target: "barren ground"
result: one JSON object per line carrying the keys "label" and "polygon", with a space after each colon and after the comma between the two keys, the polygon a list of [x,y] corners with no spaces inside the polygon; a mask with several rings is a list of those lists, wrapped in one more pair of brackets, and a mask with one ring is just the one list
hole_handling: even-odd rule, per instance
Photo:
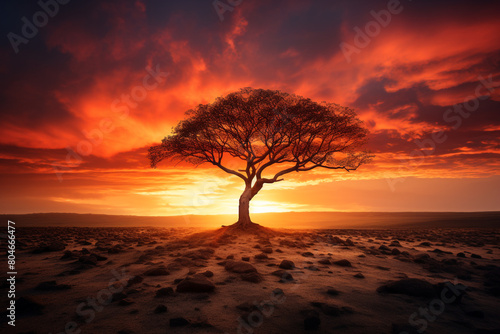
{"label": "barren ground", "polygon": [[[226,235],[179,228],[109,228],[33,227],[17,229],[17,279],[16,283],[17,315],[15,331],[8,325],[3,314],[0,331],[10,333],[298,333],[309,331],[320,333],[410,333],[425,329],[427,333],[500,333],[500,286],[499,247],[500,229],[410,229],[362,230],[290,230],[268,235]],[[6,295],[9,287],[4,279],[1,294]],[[284,264],[279,268],[283,260],[293,261],[294,266]]]}

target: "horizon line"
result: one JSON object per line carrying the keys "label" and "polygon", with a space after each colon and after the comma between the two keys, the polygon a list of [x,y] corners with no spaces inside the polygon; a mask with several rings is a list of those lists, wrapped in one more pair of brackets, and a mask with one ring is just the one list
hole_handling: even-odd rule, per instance
{"label": "horizon line", "polygon": [[[388,214],[399,213],[471,213],[500,213],[500,210],[483,210],[479,211],[275,211],[255,213],[251,213],[251,215],[280,214],[287,214],[291,213],[298,214],[309,214],[313,213],[334,214],[343,214],[347,213],[351,214],[362,213],[384,213]],[[86,215],[114,216],[137,217],[175,217],[196,216],[200,217],[207,216],[222,216],[237,215],[237,213],[204,214],[203,215],[197,214],[159,215],[148,215],[126,214],[91,213],[69,212],[32,212],[30,213],[0,213],[0,215],[5,216],[33,215],[52,214],[63,214]]]}

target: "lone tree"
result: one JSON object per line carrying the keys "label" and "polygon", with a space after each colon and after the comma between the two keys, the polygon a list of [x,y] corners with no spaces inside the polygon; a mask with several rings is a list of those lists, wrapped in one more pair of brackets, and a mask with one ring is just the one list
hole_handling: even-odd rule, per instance
{"label": "lone tree", "polygon": [[220,98],[211,104],[200,104],[195,108],[186,112],[186,118],[175,127],[172,134],[162,140],[161,144],[149,147],[149,159],[154,169],[160,161],[166,159],[184,161],[197,165],[209,162],[227,173],[237,176],[244,181],[245,187],[239,201],[239,219],[232,227],[246,230],[256,226],[250,219],[249,210],[249,203],[265,185],[281,181],[284,175],[293,172],[309,171],[317,168],[354,170],[371,159],[370,153],[362,150],[368,133],[352,109],[329,103],[318,103],[302,97],[273,90],[245,88]]}

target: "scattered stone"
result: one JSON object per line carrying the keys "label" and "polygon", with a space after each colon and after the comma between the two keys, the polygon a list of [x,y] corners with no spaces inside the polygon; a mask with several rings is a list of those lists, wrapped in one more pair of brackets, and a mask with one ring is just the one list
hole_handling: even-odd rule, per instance
{"label": "scattered stone", "polygon": [[73,269],[75,270],[70,270],[64,271],[56,275],[56,276],[60,277],[65,276],[76,275],[81,273],[81,271],[79,270]]}
{"label": "scattered stone", "polygon": [[193,328],[213,328],[214,326],[207,321],[209,320],[203,320],[201,321],[197,321],[190,324],[190,327]]}
{"label": "scattered stone", "polygon": [[214,275],[214,273],[212,271],[208,270],[203,273],[201,274],[209,278],[213,277]]}
{"label": "scattered stone", "polygon": [[425,297],[429,298],[435,296],[436,292],[434,286],[430,283],[424,280],[417,279],[413,278],[408,278],[397,281],[391,282],[387,284],[380,286],[377,290],[378,293],[383,293],[402,294],[410,296],[419,297]]}
{"label": "scattered stone", "polygon": [[287,270],[295,268],[295,266],[294,262],[288,260],[284,260],[280,263],[279,268],[283,269],[287,269]]}
{"label": "scattered stone", "polygon": [[141,283],[144,279],[144,277],[140,275],[138,275],[129,279],[127,283],[127,287],[137,284]]}
{"label": "scattered stone", "polygon": [[313,271],[320,271],[320,270],[317,266],[311,265],[309,266],[303,267],[306,269]]}
{"label": "scattered stone", "polygon": [[377,266],[374,268],[385,271],[390,271],[390,268],[388,267],[381,266]]}
{"label": "scattered stone", "polygon": [[250,273],[245,273],[241,274],[241,276],[242,280],[254,283],[260,283],[263,279],[261,275],[259,273],[255,272],[248,272]]}
{"label": "scattered stone", "polygon": [[126,293],[127,295],[139,293],[141,291],[138,289],[129,289]]}
{"label": "scattered stone", "polygon": [[174,294],[174,291],[172,287],[166,287],[164,288],[160,288],[160,289],[156,291],[156,293],[155,297],[161,297],[170,296]]}
{"label": "scattered stone", "polygon": [[440,250],[442,249],[435,249],[431,252],[438,254],[452,254],[451,252]]}
{"label": "scattered stone", "polygon": [[450,259],[443,259],[442,262],[443,264],[455,266],[458,265],[458,261],[456,259],[452,258]]}
{"label": "scattered stone", "polygon": [[318,329],[321,323],[321,322],[318,311],[312,310],[305,313],[304,324],[304,329],[307,330],[314,330]]}
{"label": "scattered stone", "polygon": [[166,305],[161,304],[157,306],[154,311],[155,314],[166,313],[168,309]]}
{"label": "scattered stone", "polygon": [[446,282],[442,282],[435,285],[435,289],[438,295],[440,296],[444,293],[447,298],[450,298],[452,304],[461,304],[462,297],[466,294],[467,294],[467,287],[464,285],[460,283],[454,284],[448,281]]}
{"label": "scattered stone", "polygon": [[321,302],[312,302],[311,304],[315,307],[316,307],[320,308],[322,312],[326,315],[331,316],[338,316],[342,314],[343,313],[340,307],[339,307],[335,305],[326,304]]}
{"label": "scattered stone", "polygon": [[365,277],[362,273],[358,273],[354,275],[354,277],[360,279],[364,279]]}
{"label": "scattered stone", "polygon": [[79,257],[78,261],[84,264],[84,265],[97,266],[97,259],[95,256],[91,255],[83,255]]}
{"label": "scattered stone", "polygon": [[145,272],[144,273],[145,276],[165,276],[170,274],[170,273],[165,266],[161,266],[159,267],[150,269]]}
{"label": "scattered stone", "polygon": [[310,252],[305,252],[301,254],[302,256],[307,257],[314,257],[314,254]]}
{"label": "scattered stone", "polygon": [[419,254],[414,257],[413,261],[416,263],[424,263],[428,262],[431,258],[429,254],[423,253],[424,254]]}
{"label": "scattered stone", "polygon": [[197,274],[192,277],[188,277],[181,281],[177,286],[176,291],[184,293],[185,292],[193,292],[198,293],[209,292],[214,291],[215,287],[214,283],[210,281],[207,277],[201,274]]}
{"label": "scattered stone", "polygon": [[278,298],[282,296],[284,296],[284,291],[282,289],[278,288],[277,288],[272,291],[272,293],[274,298]]}
{"label": "scattered stone", "polygon": [[42,310],[43,310],[45,306],[38,302],[37,300],[30,297],[20,297],[16,302],[16,312],[20,315],[39,315],[43,313]]}
{"label": "scattered stone", "polygon": [[345,240],[344,245],[347,246],[354,246],[354,242],[349,238]]}
{"label": "scattered stone", "polygon": [[280,277],[280,282],[282,283],[286,282],[290,282],[294,280],[292,274],[285,270],[277,270],[271,273],[271,274],[275,276]]}
{"label": "scattered stone", "polygon": [[254,266],[249,263],[246,262],[228,261],[225,264],[225,270],[236,273],[240,273],[257,272],[257,270]]}
{"label": "scattered stone", "polygon": [[56,291],[67,290],[71,288],[71,286],[66,284],[57,284],[56,281],[45,281],[47,282],[42,282],[38,284],[35,288],[35,290],[46,291]]}
{"label": "scattered stone", "polygon": [[257,309],[255,304],[252,303],[247,301],[248,302],[244,302],[236,306],[237,309],[247,312],[250,312]]}
{"label": "scattered stone", "polygon": [[270,258],[266,255],[268,254],[262,253],[255,255],[254,258],[260,260],[265,260]]}
{"label": "scattered stone", "polygon": [[334,261],[333,264],[344,267],[352,267],[351,263],[347,260],[345,259],[342,260]]}
{"label": "scattered stone", "polygon": [[336,296],[339,295],[340,291],[336,290],[338,289],[333,288],[329,288],[327,291],[327,295],[328,294],[332,296]]}
{"label": "scattered stone", "polygon": [[324,259],[322,259],[317,262],[324,265],[330,265],[331,263],[330,259],[326,258]]}
{"label": "scattered stone", "polygon": [[381,245],[379,248],[379,250],[389,252],[391,251],[389,247],[385,245]]}
{"label": "scattered stone", "polygon": [[124,246],[116,244],[118,245],[113,246],[113,247],[108,249],[108,253],[111,254],[118,254],[123,252],[124,250],[123,251],[123,247]]}
{"label": "scattered stone", "polygon": [[473,258],[478,259],[482,259],[482,256],[477,254],[471,254],[470,257]]}
{"label": "scattered stone", "polygon": [[96,260],[101,262],[102,261],[106,261],[108,258],[95,253],[91,253],[89,254],[96,258]]}
{"label": "scattered stone", "polygon": [[402,246],[399,241],[395,240],[394,240],[390,243],[389,247],[402,247]]}
{"label": "scattered stone", "polygon": [[67,250],[63,253],[65,254],[60,258],[60,260],[75,259],[77,257],[77,253],[72,252],[72,251]]}
{"label": "scattered stone", "polygon": [[273,252],[273,251],[271,247],[264,247],[266,248],[262,248],[262,252],[268,254],[274,253]]}
{"label": "scattered stone", "polygon": [[457,252],[457,257],[463,258],[467,258],[466,257],[465,253],[461,252],[459,252],[458,254]]}
{"label": "scattered stone", "polygon": [[112,302],[119,301],[126,298],[127,296],[126,294],[121,292],[117,292],[112,295]]}
{"label": "scattered stone", "polygon": [[119,301],[119,305],[123,306],[127,306],[133,304],[134,302],[134,301],[128,298],[124,298]]}
{"label": "scattered stone", "polygon": [[494,266],[496,267],[491,268],[484,276],[484,281],[483,283],[486,288],[486,290],[490,295],[498,297],[500,296],[500,267]]}
{"label": "scattered stone", "polygon": [[250,257],[242,257],[242,261],[249,262],[250,261]]}
{"label": "scattered stone", "polygon": [[171,318],[169,321],[170,328],[171,327],[181,327],[189,325],[190,323],[189,321],[182,317],[179,317],[175,318]]}

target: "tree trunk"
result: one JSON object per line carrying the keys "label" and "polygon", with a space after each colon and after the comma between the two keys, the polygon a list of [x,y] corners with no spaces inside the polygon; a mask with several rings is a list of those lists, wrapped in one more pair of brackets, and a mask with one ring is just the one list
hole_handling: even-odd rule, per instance
{"label": "tree trunk", "polygon": [[252,197],[252,188],[247,186],[244,191],[240,197],[239,202],[239,212],[238,221],[236,224],[242,227],[245,227],[250,225],[253,224],[250,218],[249,211],[249,207],[250,201]]}

